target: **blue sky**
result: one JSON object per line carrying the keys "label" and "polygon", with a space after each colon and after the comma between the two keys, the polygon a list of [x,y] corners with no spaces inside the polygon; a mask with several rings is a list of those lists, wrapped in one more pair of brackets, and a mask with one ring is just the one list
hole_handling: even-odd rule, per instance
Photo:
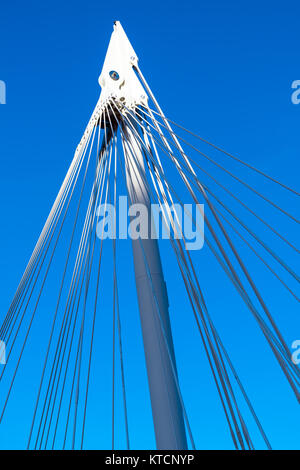
{"label": "blue sky", "polygon": [[[1,60],[0,77],[7,86],[7,105],[0,105],[1,207],[2,214],[0,256],[1,295],[0,314],[3,318],[87,122],[99,95],[98,81],[114,20],[120,20],[140,59],[139,64],[167,116],[293,187],[299,186],[299,137],[300,105],[291,104],[292,82],[299,79],[299,2],[188,1],[177,3],[168,1],[142,4],[136,1],[120,2],[73,1],[61,2],[53,1],[6,2],[1,6],[0,25]],[[237,298],[229,284],[210,261],[206,247],[196,255],[199,274],[213,317],[259,415],[274,448],[299,448],[300,438],[298,404],[249,313]],[[179,371],[197,448],[232,448],[230,438],[214,386],[176,268],[167,246],[162,245],[162,257],[169,291],[171,315]],[[122,244],[120,266],[120,301],[125,313],[123,320],[128,391],[129,420],[133,448],[153,447],[154,443],[136,301],[130,251]],[[28,434],[49,320],[45,315],[46,301],[42,306],[5,418],[0,428],[0,448],[24,447]],[[86,448],[110,447],[110,386],[105,386],[110,376],[110,359],[106,359],[106,341],[102,342],[99,328],[99,341],[95,350],[96,363],[93,369],[94,384],[91,391],[87,427]],[[245,250],[245,258],[289,344],[300,337],[299,307]],[[296,198],[235,166],[251,184],[294,214],[300,213]],[[255,199],[248,202],[290,240],[296,242],[300,239],[295,226]],[[276,242],[267,231],[261,231],[266,241],[297,270],[296,254]],[[122,419],[117,418],[120,429],[117,446],[124,446]],[[109,319],[104,319],[103,330],[109,332]],[[247,195],[237,186],[233,186],[240,196]],[[104,302],[108,310],[111,302],[108,297]]]}

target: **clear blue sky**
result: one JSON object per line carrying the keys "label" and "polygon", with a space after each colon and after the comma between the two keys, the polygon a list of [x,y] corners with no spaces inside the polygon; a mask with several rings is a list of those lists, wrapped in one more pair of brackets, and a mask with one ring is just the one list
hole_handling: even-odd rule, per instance
{"label": "clear blue sky", "polygon": [[[120,20],[140,59],[140,66],[167,115],[185,126],[293,187],[299,187],[300,106],[291,103],[291,83],[299,78],[299,2],[257,1],[250,2],[210,0],[176,2],[168,0],[142,3],[137,1],[29,1],[18,1],[2,3],[0,13],[0,77],[7,85],[7,105],[0,105],[0,148],[1,164],[0,181],[1,219],[0,269],[1,283],[0,318],[4,317],[23,271],[99,94],[98,78],[103,62],[114,20]],[[299,407],[281,372],[250,315],[203,248],[196,256],[200,279],[205,290],[210,310],[274,448],[300,448]],[[164,244],[162,255],[168,285],[179,373],[197,448],[233,448],[210,373],[175,264]],[[141,342],[130,253],[124,246],[120,269],[126,368],[128,380],[129,418],[133,448],[153,447],[154,443]],[[30,343],[4,420],[0,428],[0,448],[25,447],[49,325],[44,303]],[[110,382],[110,359],[105,358],[105,344],[100,341],[95,350],[96,362],[93,369],[94,385],[91,393],[85,445],[89,448],[110,448]],[[289,345],[300,336],[299,307],[245,250],[245,257]],[[250,175],[248,181],[291,212],[297,214],[296,198]],[[293,225],[265,206],[260,212],[292,241],[297,242],[300,236]],[[280,253],[297,270],[296,255],[286,247]],[[263,228],[261,233],[274,249],[283,247]],[[119,431],[117,446],[124,447],[124,433]],[[253,207],[258,210],[261,204],[253,199]]]}

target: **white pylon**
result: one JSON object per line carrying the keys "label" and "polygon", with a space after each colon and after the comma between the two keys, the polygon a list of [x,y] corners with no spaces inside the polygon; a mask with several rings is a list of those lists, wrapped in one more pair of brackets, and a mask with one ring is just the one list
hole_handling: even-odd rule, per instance
{"label": "white pylon", "polygon": [[[168,299],[166,285],[164,279],[157,240],[151,238],[151,220],[148,220],[148,238],[132,240],[135,276],[149,386],[157,449],[187,449],[187,444],[183,414],[179,393],[174,349],[168,309]],[[119,22],[115,22],[104,64],[99,80],[102,90],[100,97],[100,105],[116,100],[118,104],[122,103],[133,111],[138,106],[148,106],[148,97],[134,70],[138,63],[138,58]],[[124,138],[124,154],[128,195],[131,204],[144,204],[151,219],[150,199],[147,188],[143,152],[141,146],[137,141],[132,129],[139,133],[139,128],[133,120],[128,124],[128,118],[120,121]],[[122,109],[118,106],[119,111],[122,116]]]}

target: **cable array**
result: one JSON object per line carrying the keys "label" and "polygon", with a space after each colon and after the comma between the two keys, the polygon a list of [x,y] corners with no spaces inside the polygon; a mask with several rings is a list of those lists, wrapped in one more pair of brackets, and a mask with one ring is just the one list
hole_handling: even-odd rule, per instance
{"label": "cable array", "polygon": [[[241,196],[245,190],[263,204],[272,207],[281,216],[298,225],[298,218],[228,168],[175,132],[170,124],[295,197],[300,195],[297,191],[165,117],[140,69],[135,69],[153,104],[129,108],[112,96],[104,106],[98,103],[82,139],[34,249],[0,329],[0,339],[7,345],[7,362],[0,373],[0,387],[6,378],[4,390],[1,395],[0,421],[3,419],[53,265],[63,258],[62,272],[56,274],[57,296],[54,310],[48,311],[52,320],[28,437],[27,449],[84,448],[95,345],[102,330],[97,327],[97,319],[103,311],[103,296],[107,294],[101,290],[107,267],[103,259],[105,248],[110,244],[111,269],[111,449],[117,446],[118,429],[116,426],[116,372],[119,367],[121,381],[122,413],[123,412],[125,447],[131,447],[118,269],[118,241],[115,235],[108,243],[102,233],[97,233],[99,205],[104,207],[104,214],[109,203],[117,209],[121,186],[127,187],[128,170],[132,158],[153,203],[158,204],[191,311],[211,372],[235,449],[255,449],[255,439],[246,419],[249,413],[266,448],[272,447],[212,317],[193,251],[188,250],[188,242],[181,221],[178,206],[190,220],[193,228],[205,236],[196,219],[183,202],[183,193],[188,195],[200,212],[203,203],[206,211],[201,213],[206,229],[205,241],[211,255],[255,320],[297,399],[300,402],[300,369],[291,361],[291,352],[249,266],[243,249],[249,250],[291,297],[292,301],[300,301],[295,287],[300,279],[294,268],[257,232],[257,226],[276,239],[276,243],[298,256],[300,252],[295,244]],[[156,305],[156,317],[166,344],[191,448],[196,449],[195,429],[193,430],[190,410],[180,386],[180,374],[169,346],[158,302],[153,287],[153,296]],[[244,189],[239,193],[216,177],[212,169],[216,168]],[[135,147],[143,154],[146,167],[145,177],[137,157]],[[149,285],[154,286],[149,268],[149,261],[144,253]],[[245,222],[239,213],[239,208],[256,222]],[[115,212],[113,232],[116,235],[117,221]],[[128,139],[128,131],[134,138],[134,145]],[[129,206],[134,203],[128,192]],[[233,233],[240,243],[234,243]],[[171,311],[171,317],[181,312]]]}

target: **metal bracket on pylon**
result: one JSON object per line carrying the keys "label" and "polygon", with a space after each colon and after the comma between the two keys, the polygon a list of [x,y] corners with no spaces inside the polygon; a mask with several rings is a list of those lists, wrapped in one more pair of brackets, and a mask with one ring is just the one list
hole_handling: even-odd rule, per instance
{"label": "metal bracket on pylon", "polygon": [[111,37],[104,63],[99,79],[99,83],[102,89],[100,97],[100,102],[104,103],[111,98],[114,98],[129,108],[133,108],[138,105],[143,105],[147,106],[148,101],[148,97],[143,87],[135,73],[133,67],[137,67],[138,58],[119,21],[114,22],[114,30]]}

